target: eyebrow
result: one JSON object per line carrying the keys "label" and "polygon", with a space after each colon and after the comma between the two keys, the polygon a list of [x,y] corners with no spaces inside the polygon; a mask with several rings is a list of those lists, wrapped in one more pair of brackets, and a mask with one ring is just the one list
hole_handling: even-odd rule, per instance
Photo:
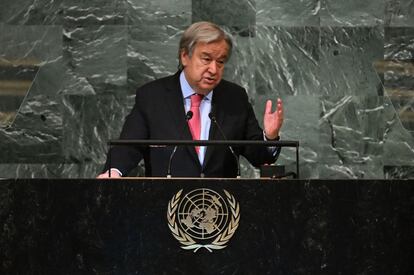
{"label": "eyebrow", "polygon": [[[212,54],[208,52],[201,52],[201,55],[206,55],[210,57],[212,56]],[[226,59],[227,59],[227,55],[224,55],[220,56],[216,59],[223,59],[221,58]]]}

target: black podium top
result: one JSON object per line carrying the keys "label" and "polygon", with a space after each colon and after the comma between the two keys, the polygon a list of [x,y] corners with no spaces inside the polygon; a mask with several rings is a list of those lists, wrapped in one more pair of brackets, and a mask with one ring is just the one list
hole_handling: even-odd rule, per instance
{"label": "black podium top", "polygon": [[0,274],[413,274],[414,214],[414,185],[412,181],[393,180],[389,181],[369,180],[291,180],[173,179],[143,179],[98,180],[41,180],[0,180],[0,215],[1,219],[0,242],[2,263]]}

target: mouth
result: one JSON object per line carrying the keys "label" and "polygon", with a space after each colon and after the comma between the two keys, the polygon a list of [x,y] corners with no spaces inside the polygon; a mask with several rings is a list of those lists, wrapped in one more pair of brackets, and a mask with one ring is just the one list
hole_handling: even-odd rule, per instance
{"label": "mouth", "polygon": [[212,77],[204,77],[205,82],[210,83],[210,84],[215,82],[216,80],[216,78]]}

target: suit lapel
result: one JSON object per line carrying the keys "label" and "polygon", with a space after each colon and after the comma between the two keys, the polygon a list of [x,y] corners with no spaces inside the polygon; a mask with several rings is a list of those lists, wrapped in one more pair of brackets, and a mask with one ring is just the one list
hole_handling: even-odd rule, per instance
{"label": "suit lapel", "polygon": [[[169,108],[169,112],[170,116],[175,123],[176,134],[176,139],[187,140],[192,140],[192,136],[189,129],[187,122],[185,119],[185,111],[183,98],[179,78],[180,72],[178,72],[171,78],[171,82],[167,85],[166,101]],[[194,147],[190,146],[185,146],[189,153],[196,162],[200,163],[196,152]]]}

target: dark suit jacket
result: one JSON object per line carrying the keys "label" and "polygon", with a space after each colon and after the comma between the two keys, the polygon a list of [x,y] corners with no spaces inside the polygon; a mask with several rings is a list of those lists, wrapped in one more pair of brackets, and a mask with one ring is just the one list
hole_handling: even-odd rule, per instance
{"label": "dark suit jacket", "polygon": [[[188,140],[192,139],[185,117],[184,103],[180,85],[179,72],[174,75],[151,82],[139,88],[136,93],[136,102],[131,112],[127,117],[119,139],[163,139]],[[227,139],[232,140],[263,140],[263,133],[257,121],[245,90],[236,84],[222,80],[214,90],[212,102],[217,120]],[[183,146],[178,148],[173,160],[171,170],[172,176],[181,177],[199,177],[202,173],[207,177],[235,177],[237,173],[237,163],[227,146],[211,146],[207,148],[203,166],[200,165],[195,149],[191,146]],[[169,158],[174,147],[144,149],[135,147],[117,146],[111,149],[111,166],[118,169],[126,176],[131,169],[136,167],[139,161],[144,157],[146,172],[146,176],[166,176]],[[276,158],[264,146],[248,146],[234,149],[237,155],[244,155],[255,167],[265,163],[273,163]],[[209,136],[209,140],[221,140],[225,139],[212,121]],[[107,163],[105,169],[109,168]]]}

